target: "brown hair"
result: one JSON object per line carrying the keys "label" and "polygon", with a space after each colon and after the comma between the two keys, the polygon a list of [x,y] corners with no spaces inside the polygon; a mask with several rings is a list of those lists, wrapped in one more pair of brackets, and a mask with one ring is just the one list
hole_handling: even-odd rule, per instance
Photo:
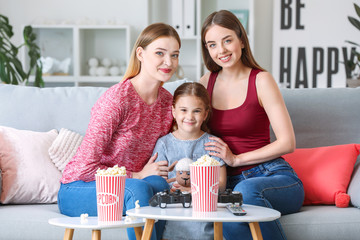
{"label": "brown hair", "polygon": [[174,37],[177,41],[179,43],[179,47],[181,47],[181,41],[179,36],[176,30],[171,26],[167,24],[163,23],[154,23],[145,28],[141,33],[138,38],[132,49],[128,67],[124,75],[123,80],[134,77],[134,76],[138,75],[141,69],[141,63],[138,59],[136,55],[136,49],[139,47],[145,48],[155,40],[162,37]]}
{"label": "brown hair", "polygon": [[[173,106],[174,108],[177,101],[180,97],[187,96],[194,96],[199,98],[204,103],[205,109],[208,113],[207,117],[204,121],[201,126],[201,130],[206,131],[204,132],[209,132],[209,130],[207,126],[207,123],[210,118],[211,114],[211,109],[210,98],[208,93],[205,87],[201,84],[197,82],[187,82],[182,84],[175,90],[173,98]],[[174,131],[178,129],[178,127],[176,122],[174,118],[173,128],[173,132]]]}
{"label": "brown hair", "polygon": [[257,69],[264,70],[255,60],[252,54],[246,32],[243,26],[239,20],[234,14],[227,10],[222,10],[215,12],[211,13],[205,20],[203,24],[201,32],[202,50],[203,59],[205,64],[209,71],[214,72],[220,71],[223,68],[214,62],[209,54],[208,50],[206,47],[205,35],[211,26],[216,25],[229,29],[234,31],[237,37],[241,40],[244,45],[242,52],[241,60],[244,65],[253,68]]}

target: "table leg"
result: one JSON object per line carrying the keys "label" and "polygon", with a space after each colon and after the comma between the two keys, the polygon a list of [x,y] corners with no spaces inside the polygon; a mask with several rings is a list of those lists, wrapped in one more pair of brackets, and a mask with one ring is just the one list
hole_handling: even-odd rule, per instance
{"label": "table leg", "polygon": [[252,236],[254,240],[263,240],[263,239],[260,227],[258,222],[250,222],[249,224]]}
{"label": "table leg", "polygon": [[144,240],[148,240],[152,237],[151,236],[153,229],[155,221],[154,219],[146,219],[146,220],[144,228],[143,234],[141,239]]}
{"label": "table leg", "polygon": [[214,240],[222,240],[223,238],[223,226],[222,222],[214,222]]}
{"label": "table leg", "polygon": [[92,230],[92,240],[101,240],[101,230]]}
{"label": "table leg", "polygon": [[67,240],[72,240],[73,238],[74,229],[68,228],[66,228],[65,231],[64,238],[62,239]]}
{"label": "table leg", "polygon": [[135,234],[136,238],[136,240],[141,240],[142,235],[143,231],[142,233],[142,227],[134,227]]}

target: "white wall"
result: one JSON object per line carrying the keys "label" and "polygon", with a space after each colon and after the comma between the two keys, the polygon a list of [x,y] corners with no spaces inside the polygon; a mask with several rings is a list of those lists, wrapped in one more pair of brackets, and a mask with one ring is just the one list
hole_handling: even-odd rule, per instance
{"label": "white wall", "polygon": [[272,68],[272,43],[273,37],[272,33],[273,27],[273,0],[254,0],[255,17],[254,22],[254,46],[253,53],[256,60],[260,65],[268,71],[271,72]]}
{"label": "white wall", "polygon": [[[148,23],[149,16],[147,8],[149,0],[60,0],[0,0],[0,14],[7,16],[11,24],[14,28],[14,41],[17,45],[22,42],[22,35],[21,30],[23,26],[30,24],[39,24],[45,21],[60,23],[64,22],[93,21],[100,23],[114,22],[129,24],[132,28],[131,40],[133,43],[140,32]],[[256,59],[265,69],[271,71],[272,22],[273,0],[254,0],[255,4],[255,42],[253,51]]]}

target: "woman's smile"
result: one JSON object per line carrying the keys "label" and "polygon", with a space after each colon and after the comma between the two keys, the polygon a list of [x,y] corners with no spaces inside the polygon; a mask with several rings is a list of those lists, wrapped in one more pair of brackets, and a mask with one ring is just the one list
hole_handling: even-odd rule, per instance
{"label": "woman's smile", "polygon": [[159,70],[165,73],[171,73],[172,71],[172,69],[170,68],[159,68]]}
{"label": "woman's smile", "polygon": [[221,60],[224,64],[225,63],[231,60],[231,54],[230,54],[228,55],[227,55],[223,57],[218,58],[220,59],[220,62]]}

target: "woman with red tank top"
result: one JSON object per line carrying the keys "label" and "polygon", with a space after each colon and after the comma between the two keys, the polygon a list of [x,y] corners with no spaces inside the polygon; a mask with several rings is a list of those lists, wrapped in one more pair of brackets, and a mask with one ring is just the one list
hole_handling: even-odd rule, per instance
{"label": "woman with red tank top", "polygon": [[[281,156],[295,150],[295,138],[292,124],[282,96],[273,77],[256,63],[251,51],[245,30],[236,16],[228,11],[222,10],[210,14],[203,24],[201,35],[203,59],[206,66],[210,72],[204,75],[200,81],[207,89],[210,96],[213,114],[209,122],[211,133],[218,137],[212,138],[213,142],[205,143],[205,149],[213,152],[209,153],[224,160],[228,166],[228,172],[227,187],[242,193],[244,198],[244,203],[272,208],[280,211],[282,215],[297,212],[303,204],[304,192],[302,183],[292,168]],[[252,239],[248,223],[223,223],[225,239]],[[270,222],[260,223],[261,229],[264,239],[287,239],[278,220]],[[270,139],[270,124],[274,132],[276,138],[272,143]]]}

